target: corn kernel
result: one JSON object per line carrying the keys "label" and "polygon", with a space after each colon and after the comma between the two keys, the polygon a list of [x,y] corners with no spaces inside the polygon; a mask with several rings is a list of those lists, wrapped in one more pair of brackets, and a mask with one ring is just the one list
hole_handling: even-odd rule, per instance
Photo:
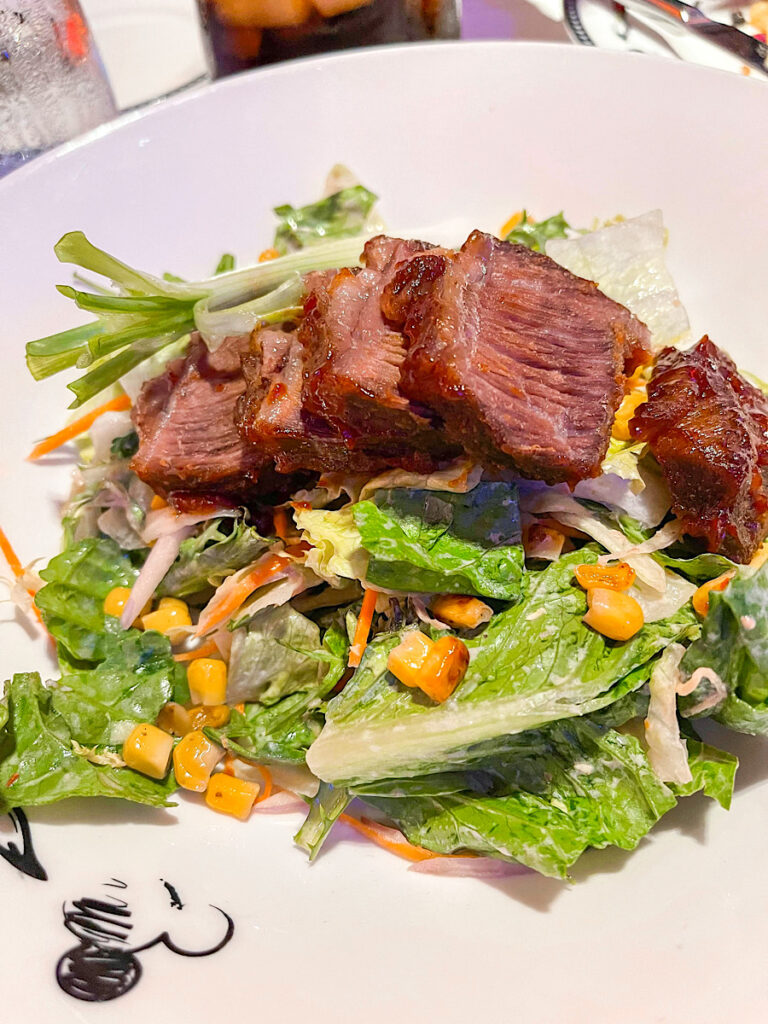
{"label": "corn kernel", "polygon": [[611,435],[616,439],[626,441],[632,440],[629,428],[629,424],[639,406],[647,401],[647,395],[644,389],[639,389],[631,392],[625,396],[616,414]]}
{"label": "corn kernel", "polygon": [[261,252],[258,258],[259,263],[267,262],[280,257],[280,252],[273,248],[267,248]]}
{"label": "corn kernel", "polygon": [[182,738],[173,750],[173,760],[175,777],[180,787],[197,792],[205,792],[213,770],[224,755],[224,750],[205,736],[203,732],[196,730],[188,733]]}
{"label": "corn kernel", "polygon": [[605,588],[598,587],[588,590],[587,595],[589,610],[583,618],[584,623],[593,628],[597,632],[613,640],[622,641],[628,640],[640,630],[645,622],[642,609],[636,600],[626,593]]}
{"label": "corn kernel", "polygon": [[205,799],[208,806],[217,811],[231,815],[244,821],[248,818],[260,788],[258,784],[219,772],[210,779],[206,791]]}
{"label": "corn kernel", "polygon": [[154,630],[167,635],[180,627],[191,626],[191,619],[188,606],[184,601],[174,598],[163,597],[160,601],[156,610],[142,616],[141,622],[144,630]]}
{"label": "corn kernel", "polygon": [[127,766],[152,778],[163,779],[167,774],[173,746],[173,740],[171,736],[150,723],[141,723],[135,726],[123,744],[122,756]]}
{"label": "corn kernel", "polygon": [[167,507],[167,502],[160,495],[156,494],[152,497],[150,504],[150,510],[156,510],[161,509]]}
{"label": "corn kernel", "polygon": [[585,564],[577,565],[574,571],[577,581],[585,590],[600,588],[622,591],[627,590],[634,582],[636,574],[634,569],[626,562],[620,562],[615,565]]}
{"label": "corn kernel", "polygon": [[109,591],[104,601],[103,606],[104,613],[119,619],[131,593],[131,587],[118,586]]}
{"label": "corn kernel", "polygon": [[183,736],[192,730],[192,724],[190,714],[182,705],[175,702],[169,702],[161,709],[156,722],[157,726],[163,730],[177,736]]}
{"label": "corn kernel", "polygon": [[231,710],[227,705],[198,705],[190,708],[189,713],[191,724],[193,729],[202,729],[206,727],[218,728],[224,725],[229,721]]}
{"label": "corn kernel", "polygon": [[425,661],[420,674],[419,686],[430,698],[438,702],[443,702],[451,695],[465,674],[469,663],[469,652],[464,641],[452,636],[443,636],[435,642]]}
{"label": "corn kernel", "polygon": [[729,571],[714,579],[706,582],[697,589],[692,598],[692,604],[695,611],[702,617],[708,615],[710,595],[712,591],[724,591],[735,574],[734,571]]}
{"label": "corn kernel", "polygon": [[414,630],[404,635],[400,644],[390,652],[387,665],[389,671],[403,684],[410,687],[420,687],[420,674],[426,659],[433,646],[433,641],[420,631]]}
{"label": "corn kernel", "polygon": [[190,662],[187,675],[191,698],[195,704],[210,705],[220,705],[225,703],[227,686],[227,668],[224,661],[210,658],[198,658]]}
{"label": "corn kernel", "polygon": [[443,622],[455,627],[473,629],[491,620],[492,610],[488,605],[476,598],[467,596],[445,594],[437,597],[431,604],[431,609],[434,615]]}

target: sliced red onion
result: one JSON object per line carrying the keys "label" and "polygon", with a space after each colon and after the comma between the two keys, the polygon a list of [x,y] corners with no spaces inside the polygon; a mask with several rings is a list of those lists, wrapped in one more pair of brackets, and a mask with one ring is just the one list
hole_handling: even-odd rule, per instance
{"label": "sliced red onion", "polygon": [[194,525],[188,525],[160,537],[153,546],[134,584],[119,621],[123,628],[128,630],[146,603],[152,596],[179,553],[180,544],[194,531]]}
{"label": "sliced red onion", "polygon": [[481,857],[455,855],[451,856],[438,856],[411,864],[408,870],[420,873],[456,877],[493,878],[519,876],[533,873],[533,869],[521,864],[508,862],[488,857]]}
{"label": "sliced red onion", "polygon": [[308,803],[299,796],[287,790],[282,790],[272,794],[266,799],[255,804],[253,809],[255,812],[272,814],[279,813],[287,813],[300,810],[306,812]]}

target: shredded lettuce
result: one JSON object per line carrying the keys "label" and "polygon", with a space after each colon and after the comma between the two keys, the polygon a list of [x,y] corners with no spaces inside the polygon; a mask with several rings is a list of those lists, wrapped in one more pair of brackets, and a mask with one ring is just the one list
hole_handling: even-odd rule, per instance
{"label": "shredded lettuce", "polygon": [[625,306],[649,327],[655,349],[676,344],[685,339],[689,331],[689,321],[665,261],[665,232],[661,210],[656,210],[635,218],[622,221],[575,238],[549,240],[546,245],[546,254],[576,275],[595,282],[606,295]]}
{"label": "shredded lettuce", "polygon": [[386,671],[389,652],[401,639],[400,633],[385,635],[369,644],[361,664],[340,695],[330,702],[323,732],[310,751],[307,765],[322,779],[338,785],[408,774],[421,774],[462,759],[471,745],[539,726],[549,721],[586,714],[610,703],[646,682],[651,671],[651,660],[671,642],[685,639],[697,631],[695,614],[688,606],[667,620],[645,625],[630,641],[617,646],[583,624],[587,597],[574,581],[573,572],[577,564],[597,561],[597,551],[590,546],[564,556],[542,572],[528,574],[524,601],[494,616],[482,633],[466,642],[470,652],[469,670],[451,697],[436,707],[421,694],[401,685]]}

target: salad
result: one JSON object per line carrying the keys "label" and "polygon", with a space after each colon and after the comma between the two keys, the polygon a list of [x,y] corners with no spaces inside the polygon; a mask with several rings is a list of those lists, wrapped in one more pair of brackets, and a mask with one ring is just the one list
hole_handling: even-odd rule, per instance
{"label": "salad", "polygon": [[[457,454],[450,410],[439,412],[449,437],[430,451],[431,465],[410,463],[365,439],[346,468],[316,471],[304,432],[270,462],[248,448],[242,473],[207,477],[225,442],[201,455],[195,493],[186,491],[166,449],[158,471],[148,449],[181,415],[179,398],[206,379],[241,412],[250,401],[238,359],[224,365],[229,339],[260,335],[262,367],[273,327],[291,341],[312,313],[313,276],[359,266],[364,244],[382,231],[373,194],[336,168],[324,199],[305,207],[278,206],[276,234],[255,265],[237,270],[233,256],[222,255],[210,280],[192,282],[135,271],[73,231],[55,246],[59,259],[78,268],[74,284],[58,288],[94,321],[27,345],[27,365],[36,379],[67,371],[74,419],[31,453],[37,459],[74,440],[80,461],[62,517],[62,549],[41,569],[20,566],[3,534],[3,551],[13,573],[12,596],[55,641],[61,676],[45,682],[34,672],[8,680],[0,710],[0,810],[38,806],[72,797],[112,797],[166,807],[179,789],[257,829],[258,811],[304,810],[295,841],[313,860],[340,820],[423,870],[464,875],[526,868],[563,879],[586,848],[633,848],[678,801],[698,791],[729,808],[738,760],[702,739],[699,722],[709,718],[737,732],[768,734],[768,527],[756,498],[736,530],[721,507],[716,529],[675,477],[657,402],[679,377],[678,353],[697,352],[703,379],[749,388],[750,416],[762,416],[760,387],[718,363],[714,346],[691,350],[687,317],[664,260],[665,230],[660,212],[576,230],[560,214],[541,220],[517,213],[498,235],[535,268],[590,281],[643,332],[645,355],[623,377],[596,474],[517,469],[478,457],[470,441]],[[452,274],[477,231],[456,255],[428,246],[418,273],[442,259]],[[207,445],[213,422],[206,412],[184,427],[188,441],[198,427]],[[412,406],[427,439],[436,421]],[[366,270],[345,272],[355,283]]]}

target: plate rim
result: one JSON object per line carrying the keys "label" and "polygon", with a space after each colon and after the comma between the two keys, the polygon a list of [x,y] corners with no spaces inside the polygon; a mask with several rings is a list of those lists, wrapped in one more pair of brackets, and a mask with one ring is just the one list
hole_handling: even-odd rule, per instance
{"label": "plate rim", "polygon": [[406,55],[408,60],[453,50],[457,53],[507,50],[512,54],[520,50],[573,54],[576,61],[615,63],[642,63],[665,67],[671,74],[714,76],[740,83],[736,88],[768,89],[768,76],[763,83],[754,75],[737,75],[728,70],[692,63],[676,57],[577,45],[573,43],[507,39],[503,40],[444,40],[440,41],[393,43],[352,48],[340,52],[297,58],[211,80],[201,85],[192,85],[166,97],[161,97],[135,110],[130,110],[44,153],[0,178],[0,202],[14,187],[15,183],[26,183],[33,175],[43,173],[51,166],[75,153],[98,146],[102,139],[110,138],[139,121],[152,121],[170,111],[179,109],[197,101],[198,97],[239,89],[249,89],[251,82],[280,78],[308,68],[322,71],[337,64],[358,62],[369,56],[391,55],[393,60]]}

